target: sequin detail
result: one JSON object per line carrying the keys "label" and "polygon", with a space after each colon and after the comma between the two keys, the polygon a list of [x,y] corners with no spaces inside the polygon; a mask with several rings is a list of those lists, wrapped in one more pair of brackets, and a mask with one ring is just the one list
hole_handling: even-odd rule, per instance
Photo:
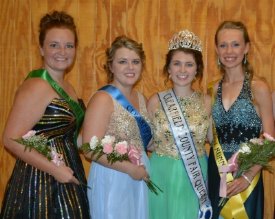
{"label": "sequin detail", "polygon": [[[134,117],[126,110],[114,99],[112,98],[113,99],[114,107],[114,112],[112,113],[110,121],[106,135],[111,135],[116,136],[117,140],[120,141],[124,140],[131,144],[144,150],[144,148],[141,137],[138,126],[136,121]],[[139,112],[144,119],[149,123],[148,114],[147,112],[145,100],[142,94],[138,93],[139,105]],[[135,127],[137,128],[132,128]]]}
{"label": "sequin detail", "polygon": [[[19,159],[17,159],[12,175],[7,186],[0,218],[30,218],[51,219],[60,218],[64,219],[75,218],[84,219],[89,218],[89,210],[86,187],[70,183],[59,183],[52,176],[45,172],[41,171]],[[33,128],[37,133],[41,133],[49,139],[50,146],[56,148],[57,152],[63,154],[66,165],[70,167],[74,172],[75,176],[84,183],[86,183],[85,172],[76,146],[73,138],[76,127],[76,120],[74,114],[65,100],[56,98],[55,97],[47,107],[44,114],[40,120]]]}
{"label": "sequin detail", "polygon": [[262,126],[261,120],[257,114],[254,106],[252,100],[252,95],[248,76],[246,74],[243,84],[243,86],[239,95],[236,100],[228,110],[227,112],[223,107],[222,98],[222,84],[223,80],[220,81],[217,91],[216,101],[214,103],[212,112],[219,141],[221,145],[224,152],[236,152],[239,148],[240,142],[245,142],[253,138],[259,137]]}
{"label": "sequin detail", "polygon": [[[199,92],[195,92],[191,97],[184,98],[178,97],[179,104],[188,123],[190,129],[193,135],[197,152],[199,157],[205,155],[205,143],[208,127],[209,129],[209,121],[207,113],[205,110],[204,105],[203,95]],[[171,132],[170,127],[165,114],[162,107],[160,103],[156,110],[152,119],[151,124],[153,132],[153,141],[155,145],[155,150],[158,155],[164,156],[168,156],[175,159],[180,159],[179,153],[176,145],[175,144],[173,136]]]}

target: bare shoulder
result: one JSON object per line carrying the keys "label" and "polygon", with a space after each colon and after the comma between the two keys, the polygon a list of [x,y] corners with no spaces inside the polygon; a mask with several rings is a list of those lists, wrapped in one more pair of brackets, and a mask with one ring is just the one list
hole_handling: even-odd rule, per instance
{"label": "bare shoulder", "polygon": [[147,103],[147,110],[150,112],[154,112],[158,106],[159,104],[159,98],[157,93],[156,93],[152,95],[149,99]]}
{"label": "bare shoulder", "polygon": [[52,99],[56,96],[57,96],[56,92],[54,91],[47,81],[44,80],[39,78],[31,78],[26,80],[21,84],[16,93],[16,99],[22,99],[26,102],[36,102],[43,103],[43,99],[46,103]]}
{"label": "bare shoulder", "polygon": [[257,77],[254,77],[251,83],[251,88],[253,92],[253,95],[258,96],[269,94],[271,93],[270,88],[267,82],[261,78]]}
{"label": "bare shoulder", "polygon": [[106,111],[107,110],[111,108],[113,108],[113,103],[112,99],[110,95],[104,91],[97,91],[91,98],[89,101],[87,108],[87,110],[91,108],[95,109],[101,109]]}
{"label": "bare shoulder", "polygon": [[54,91],[48,83],[42,79],[36,78],[31,78],[24,81],[18,89],[15,96],[14,102],[12,107],[6,124],[5,135],[8,136],[20,136],[20,134],[25,133],[33,127],[39,120],[43,115],[47,106],[56,95]]}
{"label": "bare shoulder", "polygon": [[212,99],[210,95],[208,94],[203,94],[203,96],[205,108],[209,116],[210,116],[211,112],[211,106],[212,108],[211,104],[212,105],[211,101]]}

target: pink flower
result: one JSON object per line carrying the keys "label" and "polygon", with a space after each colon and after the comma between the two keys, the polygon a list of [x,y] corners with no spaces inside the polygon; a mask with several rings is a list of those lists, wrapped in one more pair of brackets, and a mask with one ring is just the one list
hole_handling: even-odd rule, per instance
{"label": "pink flower", "polygon": [[103,144],[103,152],[106,154],[111,154],[113,152],[113,148],[112,144],[108,143],[104,143],[106,144]]}
{"label": "pink flower", "polygon": [[239,152],[237,152],[232,155],[232,157],[228,160],[228,164],[227,165],[223,165],[219,167],[219,172],[222,173],[220,184],[220,189],[219,193],[220,197],[226,197],[227,193],[227,189],[226,174],[229,172],[236,172],[238,169],[238,165],[237,161],[238,155]]}
{"label": "pink flower", "polygon": [[264,142],[263,139],[257,138],[252,138],[254,139],[250,139],[250,142],[254,144],[263,145]]}
{"label": "pink flower", "polygon": [[53,160],[51,160],[56,166],[65,165],[63,157],[63,155],[56,152],[56,150],[52,150],[51,153],[51,159]]}
{"label": "pink flower", "polygon": [[123,142],[118,142],[115,146],[114,148],[117,153],[121,155],[122,155],[126,154],[128,149],[128,145],[126,141],[121,141]]}
{"label": "pink flower", "polygon": [[268,133],[264,133],[263,135],[267,140],[271,141],[275,141],[275,138],[274,138],[270,135]]}
{"label": "pink flower", "polygon": [[36,133],[36,131],[32,130],[29,131],[24,135],[21,137],[25,140],[35,135]]}
{"label": "pink flower", "polygon": [[142,165],[141,158],[141,150],[132,145],[130,145],[129,148],[128,155],[130,162],[136,165]]}

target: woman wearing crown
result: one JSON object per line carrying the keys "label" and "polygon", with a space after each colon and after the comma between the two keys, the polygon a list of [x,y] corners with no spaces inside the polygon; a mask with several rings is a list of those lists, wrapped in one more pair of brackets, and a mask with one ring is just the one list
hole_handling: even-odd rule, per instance
{"label": "woman wearing crown", "polygon": [[231,21],[225,21],[218,27],[215,37],[216,51],[221,72],[224,76],[221,80],[210,87],[213,95],[215,98],[212,113],[214,124],[214,144],[210,151],[209,160],[209,194],[213,209],[213,218],[224,218],[259,219],[263,218],[263,186],[261,174],[261,166],[255,165],[238,178],[233,178],[232,174],[228,174],[227,192],[228,202],[224,205],[219,205],[219,194],[220,176],[218,170],[219,166],[227,164],[227,160],[236,152],[238,151],[241,143],[248,141],[253,138],[259,138],[262,131],[274,135],[274,126],[272,118],[272,101],[270,92],[267,83],[253,75],[253,71],[247,59],[247,55],[250,42],[247,30],[243,23]]}
{"label": "woman wearing crown", "polygon": [[207,136],[211,136],[210,127],[211,98],[192,88],[192,85],[195,80],[201,81],[203,74],[202,48],[200,39],[191,32],[187,30],[183,30],[173,36],[169,43],[169,50],[166,56],[166,62],[163,72],[172,81],[173,87],[168,90],[154,94],[148,101],[148,111],[150,115],[153,132],[153,146],[154,150],[150,159],[151,167],[151,178],[164,192],[157,195],[149,193],[149,210],[151,219],[180,219],[211,218],[212,210],[207,192],[207,155],[205,149],[205,143]]}

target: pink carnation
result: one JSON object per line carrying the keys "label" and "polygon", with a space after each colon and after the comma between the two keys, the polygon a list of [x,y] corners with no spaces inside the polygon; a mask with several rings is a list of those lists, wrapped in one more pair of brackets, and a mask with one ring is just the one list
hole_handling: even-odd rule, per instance
{"label": "pink carnation", "polygon": [[113,148],[112,144],[107,143],[103,145],[103,152],[106,154],[111,154],[113,152]]}
{"label": "pink carnation", "polygon": [[21,137],[26,140],[27,139],[35,135],[36,133],[36,131],[32,130],[29,131],[24,135]]}
{"label": "pink carnation", "polygon": [[54,164],[58,166],[65,165],[63,157],[63,155],[58,153],[54,150],[52,150],[51,153],[51,159],[53,160],[51,160]]}
{"label": "pink carnation", "polygon": [[267,133],[264,133],[263,135],[267,140],[271,141],[275,141],[275,140],[272,136]]}
{"label": "pink carnation", "polygon": [[118,142],[115,146],[115,150],[118,154],[122,155],[126,154],[128,149],[128,145],[126,141],[121,141],[123,142]]}

